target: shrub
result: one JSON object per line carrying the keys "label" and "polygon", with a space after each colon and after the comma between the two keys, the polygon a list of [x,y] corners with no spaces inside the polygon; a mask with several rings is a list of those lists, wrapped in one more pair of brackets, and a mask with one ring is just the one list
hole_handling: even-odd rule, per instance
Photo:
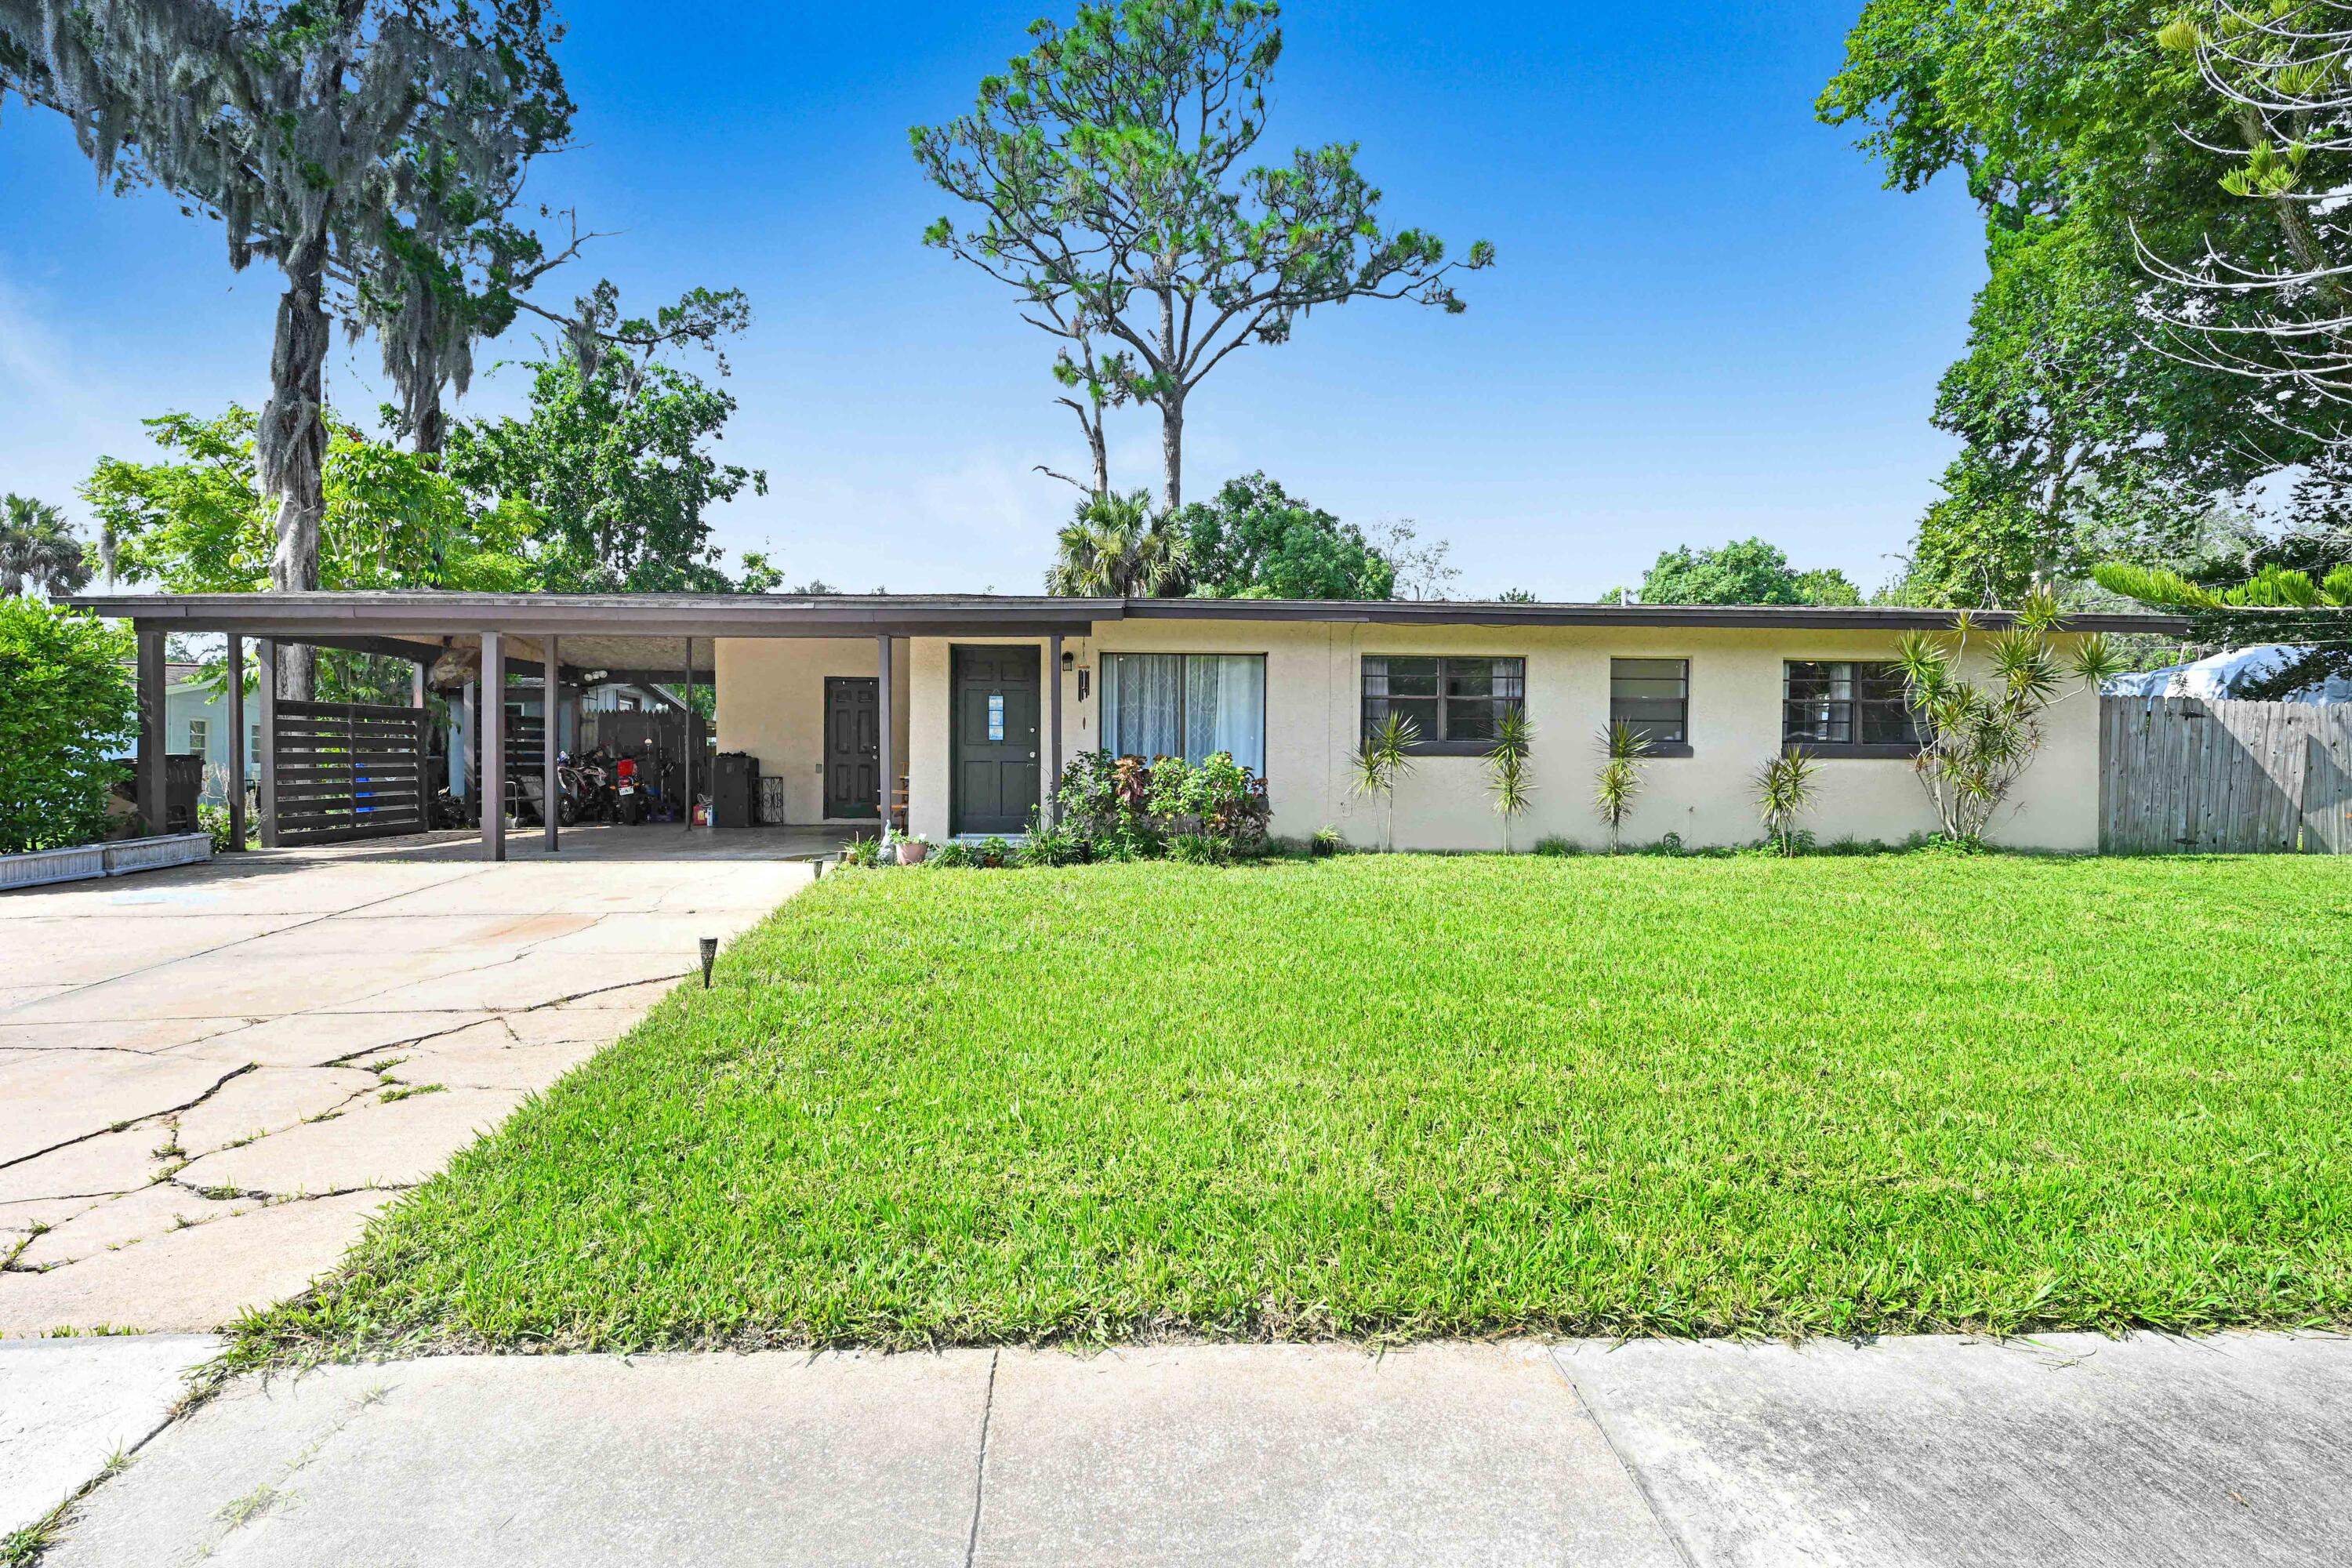
{"label": "shrub", "polygon": [[1059,821],[1050,826],[1044,823],[1041,812],[1033,806],[1027,841],[1018,852],[1018,864],[1030,867],[1056,867],[1081,862],[1087,858],[1087,846],[1066,822]]}
{"label": "shrub", "polygon": [[1594,807],[1608,829],[1611,853],[1617,853],[1621,847],[1623,825],[1632,813],[1642,784],[1641,768],[1652,746],[1646,735],[1620,721],[1603,729],[1597,737],[1604,762],[1595,775]]}
{"label": "shrub", "polygon": [[1975,681],[1962,672],[1979,621],[1965,611],[1956,616],[1952,632],[1944,637],[1916,631],[1905,634],[1896,649],[1908,699],[1927,739],[1914,766],[1940,818],[1946,837],[1957,841],[1979,841],[2037,753],[2044,737],[2040,715],[2062,697],[2062,678],[2070,672],[2095,701],[2099,687],[2123,668],[2122,659],[2103,636],[2089,637],[2063,660],[2050,639],[2062,625],[2056,599],[2038,589],[2018,611],[2012,627],[1991,637],[1985,655],[1990,678]]}
{"label": "shrub", "polygon": [[840,863],[845,866],[865,868],[871,868],[882,865],[882,847],[878,839],[859,837],[845,843],[840,853]]}
{"label": "shrub", "polygon": [[1802,847],[1810,846],[1811,835],[1798,833],[1795,821],[1812,806],[1815,792],[1814,774],[1818,763],[1800,746],[1771,755],[1754,777],[1759,813],[1769,841],[1779,847],[1784,855],[1794,855]]}
{"label": "shrub", "polygon": [[982,841],[974,853],[975,864],[986,868],[1002,868],[1014,863],[1015,854],[1011,843],[1000,836],[991,836]]}
{"label": "shrub", "polygon": [[1336,826],[1326,825],[1317,830],[1308,842],[1309,854],[1316,857],[1326,858],[1339,855],[1346,847],[1344,837]]}
{"label": "shrub", "polygon": [[1574,857],[1582,855],[1585,851],[1578,841],[1562,836],[1553,835],[1538,839],[1534,851],[1537,855],[1549,857]]}
{"label": "shrub", "polygon": [[950,838],[935,847],[924,863],[928,866],[944,868],[964,868],[973,866],[973,855],[970,846],[959,840]]}
{"label": "shrub", "polygon": [[1263,780],[1224,752],[1213,753],[1197,764],[1172,756],[1148,760],[1099,751],[1080,754],[1066,765],[1055,798],[1058,815],[1054,832],[1069,836],[1068,858],[1110,860],[1150,858],[1170,853],[1170,840],[1178,836],[1207,837],[1218,840],[1221,858],[1255,857],[1265,853],[1270,806]]}
{"label": "shrub", "polygon": [[1231,858],[1226,845],[1215,836],[1199,833],[1176,833],[1168,839],[1168,858],[1181,864],[1221,864]]}
{"label": "shrub", "polygon": [[109,795],[122,769],[109,754],[127,748],[136,734],[136,695],[131,667],[135,640],[128,630],[110,627],[87,614],[59,610],[39,598],[0,598],[0,854],[93,842],[106,833]]}

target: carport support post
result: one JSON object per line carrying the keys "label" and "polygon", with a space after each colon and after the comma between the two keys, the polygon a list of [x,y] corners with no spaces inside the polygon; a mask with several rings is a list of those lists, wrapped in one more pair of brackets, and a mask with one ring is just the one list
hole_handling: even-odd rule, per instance
{"label": "carport support post", "polygon": [[478,745],[479,755],[481,855],[485,860],[502,861],[506,857],[504,813],[505,793],[504,675],[502,637],[496,631],[482,632]]}
{"label": "carport support post", "polygon": [[165,633],[135,623],[138,737],[135,780],[138,809],[146,834],[160,834],[167,831],[167,775],[165,761],[166,698]]}
{"label": "carport support post", "polygon": [[1062,768],[1063,689],[1063,637],[1057,633],[1050,636],[1045,673],[1048,699],[1048,765],[1043,772],[1041,821],[1050,826],[1055,815],[1055,797]]}
{"label": "carport support post", "polygon": [[233,632],[226,637],[226,671],[230,727],[228,756],[228,812],[232,849],[245,850],[247,828],[245,797],[246,777],[247,731],[245,718],[243,637]]}
{"label": "carport support post", "polygon": [[542,714],[542,816],[545,849],[551,854],[558,851],[558,715],[559,671],[557,637],[550,634],[543,640]]}
{"label": "carport support post", "polygon": [[894,729],[892,637],[887,633],[877,637],[877,692],[879,713],[878,737],[880,839],[886,845],[893,841],[895,784],[893,746]]}
{"label": "carport support post", "polygon": [[278,645],[275,639],[257,640],[256,691],[259,712],[259,764],[261,768],[258,795],[261,841],[264,848],[277,848],[280,841],[278,796],[277,733],[278,678],[279,662]]}
{"label": "carport support post", "polygon": [[695,739],[694,733],[695,719],[693,706],[694,675],[692,654],[692,639],[690,636],[685,641],[683,735],[684,821],[688,832],[692,831],[695,803],[694,783]]}

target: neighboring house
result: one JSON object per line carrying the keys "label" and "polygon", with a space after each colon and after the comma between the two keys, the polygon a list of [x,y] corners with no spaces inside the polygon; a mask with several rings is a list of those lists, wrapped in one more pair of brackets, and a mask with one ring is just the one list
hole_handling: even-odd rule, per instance
{"label": "neighboring house", "polygon": [[[216,694],[203,684],[198,665],[174,662],[166,666],[165,749],[173,754],[202,754],[206,760],[202,802],[211,805],[225,805],[232,726],[226,692]],[[254,707],[248,700],[246,742],[248,779],[257,766],[259,727],[253,720]]]}
{"label": "neighboring house", "polygon": [[[1394,797],[1394,841],[1402,849],[1492,849],[1503,842],[1482,758],[1498,712],[1521,706],[1534,727],[1534,807],[1512,827],[1519,846],[1555,833],[1595,844],[1602,836],[1590,803],[1601,730],[1620,719],[1649,733],[1655,746],[1627,833],[1636,842],[1675,834],[1692,847],[1757,839],[1753,774],[1769,755],[1797,743],[1822,759],[1810,828],[1822,836],[1897,840],[1937,825],[1911,767],[1913,722],[1890,662],[1904,631],[1949,627],[1948,614],[1919,609],[940,596],[485,595],[327,594],[88,599],[102,614],[137,618],[144,634],[205,630],[353,639],[428,661],[498,632],[510,676],[536,670],[552,635],[562,668],[647,680],[683,666],[716,686],[718,751],[756,756],[773,820],[804,824],[873,821],[877,802],[904,780],[907,826],[931,837],[1021,832],[1064,758],[1097,748],[1140,754],[1228,752],[1265,776],[1276,834],[1307,835],[1328,824],[1360,844],[1381,837],[1381,807],[1352,791],[1351,760],[1368,726],[1392,710],[1413,718],[1424,742]],[[2100,835],[2098,696],[2075,690],[2049,710],[2044,745],[1997,831],[2006,843],[2057,849],[2095,850]],[[2178,632],[2177,616],[2109,613],[2073,618],[2070,632]]]}
{"label": "neighboring house", "polygon": [[[2274,674],[2305,650],[2276,644],[2221,652],[2189,663],[2121,676],[2108,681],[2104,689],[2110,696],[2188,697],[2207,700],[2235,700],[2235,691],[2243,685]],[[2332,675],[2284,700],[2301,703],[2331,704],[2352,702],[2352,678]]]}

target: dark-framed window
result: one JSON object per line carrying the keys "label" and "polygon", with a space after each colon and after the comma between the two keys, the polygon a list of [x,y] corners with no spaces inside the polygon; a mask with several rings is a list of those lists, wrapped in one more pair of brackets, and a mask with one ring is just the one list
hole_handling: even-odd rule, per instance
{"label": "dark-framed window", "polygon": [[1909,703],[1900,666],[1890,663],[1862,661],[1788,661],[1784,667],[1784,743],[1823,751],[1867,754],[1910,755],[1922,744],[1916,712]]}
{"label": "dark-framed window", "polygon": [[1366,655],[1361,661],[1361,731],[1368,736],[1393,712],[1412,723],[1419,738],[1412,750],[1421,754],[1483,755],[1492,748],[1501,714],[1522,708],[1525,692],[1525,660],[1519,658]]}
{"label": "dark-framed window", "polygon": [[1622,723],[1649,741],[1654,750],[1688,748],[1689,660],[1677,658],[1612,658],[1611,662],[1610,721],[1612,727]]}

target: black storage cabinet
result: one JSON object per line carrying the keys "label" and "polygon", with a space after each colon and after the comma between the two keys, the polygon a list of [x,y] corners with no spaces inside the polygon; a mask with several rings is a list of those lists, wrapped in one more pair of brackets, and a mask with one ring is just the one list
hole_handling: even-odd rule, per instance
{"label": "black storage cabinet", "polygon": [[746,827],[757,826],[760,771],[758,758],[744,752],[720,752],[714,759],[711,790],[711,823],[718,827]]}

